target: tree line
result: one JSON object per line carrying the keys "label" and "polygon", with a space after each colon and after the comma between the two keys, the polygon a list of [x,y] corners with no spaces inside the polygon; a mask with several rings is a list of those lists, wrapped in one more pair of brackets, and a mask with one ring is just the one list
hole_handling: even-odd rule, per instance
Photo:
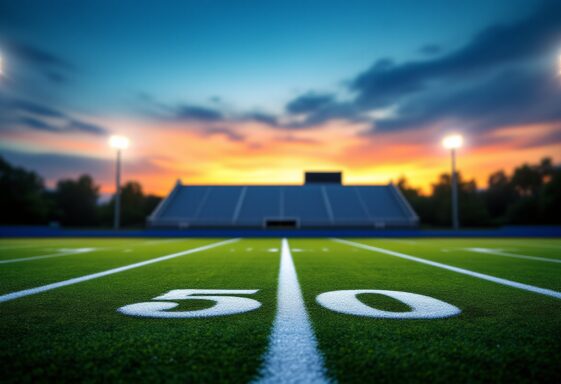
{"label": "tree line", "polygon": [[[90,175],[82,175],[75,179],[67,179],[59,180],[53,190],[47,189],[42,178],[36,173],[20,167],[13,166],[0,156],[0,225],[61,225],[67,227],[110,227],[113,221],[114,203],[114,197],[105,203],[99,204],[100,188]],[[133,180],[124,184],[122,188],[121,222],[123,227],[143,227],[147,217],[155,208],[162,199],[157,196],[144,194],[141,184]]]}
{"label": "tree line", "polygon": [[[461,225],[468,227],[515,225],[556,225],[561,224],[561,167],[555,166],[550,158],[545,158],[536,164],[524,164],[515,168],[511,175],[501,170],[493,173],[489,176],[487,189],[477,189],[475,180],[465,180],[458,174],[459,209]],[[396,183],[419,216],[421,224],[438,227],[451,225],[451,174],[442,174],[431,187],[431,193],[427,195],[422,194],[420,190],[409,186],[406,178],[400,178]]]}
{"label": "tree line", "polygon": [[[518,167],[510,175],[503,171],[497,171],[490,175],[487,189],[477,189],[475,180],[465,180],[458,174],[459,185],[460,219],[463,226],[469,227],[515,225],[561,225],[561,167],[555,166],[548,157],[536,164],[524,164]],[[42,179],[37,173],[12,165],[0,157],[0,225],[43,225],[56,223],[66,227],[111,227],[113,219],[114,198],[103,204],[99,203],[99,187],[90,175],[83,175],[75,179],[60,180],[52,191],[46,188]],[[432,186],[430,194],[424,194],[418,189],[410,187],[406,178],[400,178],[397,184],[420,218],[421,225],[440,227],[451,226],[451,174],[442,174]],[[145,195],[139,182],[131,181],[124,184],[122,191],[122,213],[121,222],[124,227],[143,227],[147,217],[162,200],[157,195]]]}

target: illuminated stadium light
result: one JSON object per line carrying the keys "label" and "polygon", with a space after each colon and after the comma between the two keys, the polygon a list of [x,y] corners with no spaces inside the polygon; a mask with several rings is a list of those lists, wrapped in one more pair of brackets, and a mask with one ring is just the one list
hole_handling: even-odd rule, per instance
{"label": "illuminated stadium light", "polygon": [[119,150],[123,150],[128,148],[130,142],[128,138],[124,136],[116,135],[112,135],[109,140],[109,143],[112,148]]}
{"label": "illuminated stadium light", "polygon": [[453,135],[446,136],[442,141],[442,145],[447,149],[457,149],[462,147],[463,145],[463,138],[461,135],[457,134],[451,134]]}
{"label": "illuminated stadium light", "polygon": [[4,73],[3,58],[0,54],[0,76],[3,76]]}
{"label": "illuminated stadium light", "polygon": [[121,187],[121,151],[127,149],[129,146],[130,141],[127,137],[119,135],[112,135],[109,140],[109,143],[112,148],[116,149],[116,177],[115,200],[114,223],[114,228],[115,230],[119,229],[120,225]]}
{"label": "illuminated stadium light", "polygon": [[558,75],[561,76],[561,53],[558,57]]}
{"label": "illuminated stadium light", "polygon": [[459,220],[458,192],[458,178],[456,170],[456,149],[463,147],[463,137],[459,134],[452,134],[447,136],[442,140],[442,144],[445,148],[450,150],[451,154],[451,189],[452,217],[452,225],[453,229],[458,230],[460,225]]}

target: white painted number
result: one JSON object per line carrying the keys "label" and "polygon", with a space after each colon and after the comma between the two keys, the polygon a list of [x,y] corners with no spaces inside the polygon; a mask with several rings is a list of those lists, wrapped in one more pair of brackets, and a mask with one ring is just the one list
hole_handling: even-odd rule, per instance
{"label": "white painted number", "polygon": [[259,290],[225,290],[203,289],[182,289],[178,290],[173,290],[152,300],[210,300],[215,302],[215,305],[210,308],[198,310],[182,311],[168,311],[180,305],[179,303],[168,301],[156,301],[139,303],[123,306],[117,310],[126,315],[143,317],[160,318],[198,318],[231,315],[255,310],[261,306],[261,302],[249,298],[233,296],[222,296],[225,295],[244,295],[256,293]]}
{"label": "white painted number", "polygon": [[[376,318],[399,319],[431,319],[451,317],[459,314],[461,310],[455,306],[428,296],[405,292],[381,290],[340,290],[323,293],[317,296],[316,300],[319,304],[328,309],[336,312],[353,315]],[[412,310],[405,312],[397,312],[380,310],[369,306],[361,302],[357,297],[358,294],[381,294],[398,300],[410,307]]]}
{"label": "white painted number", "polygon": [[[340,290],[323,293],[317,296],[316,300],[321,306],[338,313],[375,318],[400,319],[433,319],[451,317],[461,313],[460,309],[452,305],[428,296],[406,292],[381,290]],[[246,295],[255,293],[259,290],[225,290],[203,289],[178,289],[152,299],[156,301],[138,303],[124,306],[118,309],[120,313],[132,316],[158,318],[198,318],[231,315],[247,312],[257,309],[262,305],[259,301],[249,298],[227,295]],[[356,297],[360,294],[378,294],[387,296],[398,300],[412,309],[410,311],[402,312],[386,311],[370,307],[362,302]],[[181,311],[170,311],[179,305],[178,300],[210,300],[216,303],[208,309]]]}

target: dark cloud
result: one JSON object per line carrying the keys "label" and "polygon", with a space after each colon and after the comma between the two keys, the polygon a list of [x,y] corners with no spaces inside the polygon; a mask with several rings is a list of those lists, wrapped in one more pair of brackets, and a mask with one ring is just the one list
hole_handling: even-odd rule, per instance
{"label": "dark cloud", "polygon": [[58,118],[64,118],[65,114],[57,110],[47,106],[30,101],[19,99],[14,100],[6,102],[12,107],[17,110],[29,113],[35,115],[43,117]]}
{"label": "dark cloud", "polygon": [[205,107],[189,105],[182,105],[175,108],[173,118],[176,120],[190,120],[205,121],[209,122],[222,120],[224,116],[221,112],[215,109]]}
{"label": "dark cloud", "polygon": [[300,114],[314,112],[331,104],[334,102],[335,98],[332,94],[319,94],[310,92],[308,93],[297,97],[291,101],[286,105],[286,111],[291,114]]}
{"label": "dark cloud", "polygon": [[[66,178],[74,178],[82,174],[89,174],[93,176],[96,182],[110,183],[113,182],[114,160],[69,154],[49,153],[32,153],[1,149],[0,155],[13,164],[37,171],[44,178],[52,182]],[[127,172],[134,173],[161,172],[163,169],[154,162],[149,160],[137,160],[129,159],[127,162]]]}
{"label": "dark cloud", "polygon": [[70,119],[65,126],[66,131],[72,131],[88,133],[96,135],[104,135],[108,133],[107,129],[104,128],[98,125],[78,120],[74,119]]}
{"label": "dark cloud", "polygon": [[101,126],[77,119],[49,106],[46,106],[29,100],[0,98],[1,129],[10,129],[15,124],[35,130],[46,131],[55,133],[78,132],[95,135],[104,135],[108,134],[108,130]]}
{"label": "dark cloud", "polygon": [[211,127],[213,128],[208,128],[200,131],[205,135],[221,135],[225,136],[229,140],[235,142],[241,142],[245,141],[246,137],[232,129],[224,127]]}
{"label": "dark cloud", "polygon": [[271,114],[264,113],[260,112],[252,112],[244,115],[242,119],[243,120],[257,121],[258,122],[263,123],[270,126],[277,126],[278,122],[277,117]]}
{"label": "dark cloud", "polygon": [[427,96],[412,98],[400,108],[397,117],[376,121],[376,131],[406,129],[413,129],[420,126],[444,120],[449,120],[463,122],[473,130],[484,130],[507,125],[537,123],[554,121],[561,118],[561,88],[552,83],[552,79],[547,69],[540,70],[505,70],[489,80],[468,88],[431,97]]}
{"label": "dark cloud", "polygon": [[42,48],[19,41],[12,40],[3,42],[3,48],[7,51],[8,55],[14,59],[26,64],[38,72],[42,73],[45,78],[54,83],[60,84],[66,82],[69,76],[76,71],[76,67],[64,58]]}
{"label": "dark cloud", "polygon": [[[506,25],[494,25],[478,33],[463,47],[447,54],[430,59],[411,61],[399,64],[388,58],[379,59],[366,71],[354,77],[348,84],[348,89],[354,93],[354,99],[342,102],[334,96],[311,91],[296,98],[285,105],[288,114],[305,114],[305,120],[280,128],[305,128],[336,119],[351,121],[372,122],[375,127],[372,132],[417,128],[432,123],[447,121],[477,130],[492,129],[509,124],[522,124],[553,121],[561,118],[561,90],[554,77],[555,67],[543,63],[558,52],[558,45],[561,39],[561,1],[550,1],[542,4],[537,11],[525,19]],[[374,119],[372,112],[389,106],[395,107],[395,113],[390,117]],[[438,46],[428,45],[423,48],[428,53],[436,53]]]}
{"label": "dark cloud", "polygon": [[434,44],[428,44],[423,46],[418,50],[422,53],[422,54],[432,56],[432,55],[436,55],[442,52],[442,48],[440,45]]}
{"label": "dark cloud", "polygon": [[533,15],[523,20],[507,25],[494,25],[480,32],[464,47],[441,57],[430,60],[412,61],[397,65],[389,63],[375,63],[371,68],[355,77],[350,84],[350,88],[357,93],[357,102],[365,106],[374,107],[387,105],[406,95],[423,90],[432,82],[439,80],[462,80],[475,75],[479,75],[506,63],[511,64],[517,61],[530,59],[558,49],[558,45],[561,38],[561,1],[548,1]]}

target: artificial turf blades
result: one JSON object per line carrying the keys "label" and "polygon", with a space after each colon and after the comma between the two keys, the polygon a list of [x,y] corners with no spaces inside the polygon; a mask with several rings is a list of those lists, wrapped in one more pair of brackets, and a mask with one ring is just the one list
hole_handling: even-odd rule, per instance
{"label": "artificial turf blades", "polygon": [[[0,304],[0,355],[4,368],[0,373],[1,382],[60,381],[98,381],[249,382],[258,376],[275,315],[279,261],[280,239],[244,239],[237,242]],[[289,241],[300,284],[329,377],[339,382],[394,381],[422,382],[479,381],[516,382],[561,382],[561,300],[375,252],[356,248],[326,239],[295,239]],[[96,248],[92,252],[19,262],[0,264],[0,295],[106,270],[217,242],[217,239],[36,239],[0,240],[0,260],[47,255],[69,248]],[[557,291],[561,290],[561,264],[478,253],[468,250],[476,247],[522,255],[561,259],[561,241],[550,239],[426,239],[353,239],[358,242],[490,275]],[[425,320],[374,319],[335,313],[318,305],[314,299],[320,293],[344,289],[376,289],[402,291],[426,295],[459,307],[463,313],[453,318]],[[252,297],[263,305],[255,311],[229,316],[195,319],[157,319],[128,317],[116,311],[124,305],[148,301],[172,289],[259,289]],[[403,303],[380,295],[359,295],[361,301],[379,309],[398,312],[409,310]],[[211,307],[212,301],[182,302],[174,311]]]}

